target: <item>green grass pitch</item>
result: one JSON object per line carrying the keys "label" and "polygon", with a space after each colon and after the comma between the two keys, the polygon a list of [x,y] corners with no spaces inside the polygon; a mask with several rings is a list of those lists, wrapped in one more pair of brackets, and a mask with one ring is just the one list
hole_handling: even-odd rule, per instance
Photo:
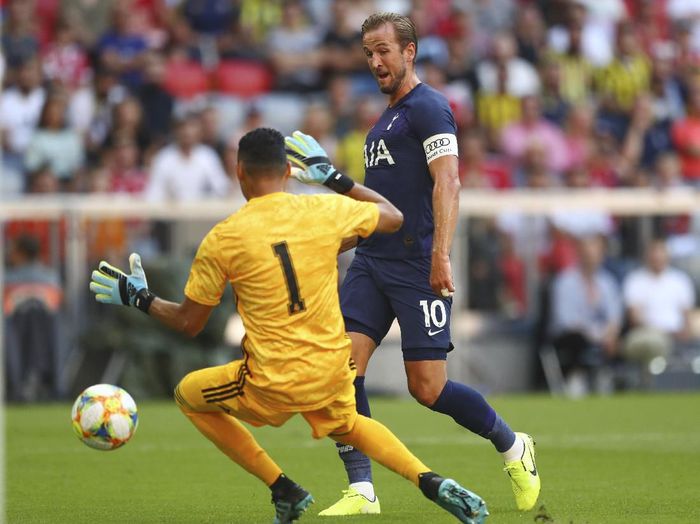
{"label": "green grass pitch", "polygon": [[[572,401],[552,399],[544,396],[502,397],[491,399],[495,407],[517,429],[527,430],[535,436],[543,488],[540,502],[546,508],[525,514],[517,513],[499,457],[488,443],[459,428],[449,418],[430,412],[409,400],[373,399],[373,415],[393,429],[424,462],[445,476],[451,476],[485,498],[491,512],[488,523],[700,523],[700,491],[696,476],[700,470],[700,394],[626,396]],[[191,426],[171,402],[142,402],[140,406],[140,426],[132,442],[113,452],[93,451],[78,441],[71,430],[69,405],[13,406],[6,408],[6,523],[271,523],[273,514],[267,489],[221,454]],[[330,441],[313,441],[303,419],[296,417],[282,429],[262,428],[253,433],[291,477],[311,491],[317,502],[300,522],[403,523],[444,523],[456,521],[422,496],[411,484],[377,465],[374,479],[382,505],[383,515],[327,520],[315,514],[335,500],[344,486],[344,473]]]}

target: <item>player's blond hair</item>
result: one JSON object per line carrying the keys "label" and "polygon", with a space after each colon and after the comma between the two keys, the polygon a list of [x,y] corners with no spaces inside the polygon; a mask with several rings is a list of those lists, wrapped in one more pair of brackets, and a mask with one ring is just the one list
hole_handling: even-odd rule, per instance
{"label": "player's blond hair", "polygon": [[361,27],[361,35],[364,36],[368,32],[378,28],[389,22],[394,28],[402,52],[409,43],[413,43],[415,47],[417,56],[418,43],[417,38],[416,28],[412,20],[406,16],[391,12],[379,12],[371,15],[364,21]]}

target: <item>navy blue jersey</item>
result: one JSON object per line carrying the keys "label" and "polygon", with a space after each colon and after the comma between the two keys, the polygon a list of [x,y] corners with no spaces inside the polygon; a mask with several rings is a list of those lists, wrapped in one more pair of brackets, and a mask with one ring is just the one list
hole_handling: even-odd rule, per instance
{"label": "navy blue jersey", "polygon": [[357,252],[369,256],[396,259],[427,257],[431,256],[434,225],[432,206],[433,183],[427,164],[443,155],[457,155],[456,128],[453,115],[446,98],[431,86],[420,83],[392,107],[387,108],[367,136],[364,148],[366,174],[364,184],[382,195],[402,211],[404,218],[403,227],[393,234],[374,234],[367,238],[359,240]]}

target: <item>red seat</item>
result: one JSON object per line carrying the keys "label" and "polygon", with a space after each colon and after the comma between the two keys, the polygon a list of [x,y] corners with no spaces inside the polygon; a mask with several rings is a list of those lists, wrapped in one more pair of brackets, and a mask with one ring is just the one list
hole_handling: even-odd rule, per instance
{"label": "red seat", "polygon": [[207,73],[201,65],[193,61],[188,61],[172,60],[166,65],[166,69],[164,81],[164,88],[176,98],[187,99],[206,93],[209,89],[209,79]]}
{"label": "red seat", "polygon": [[227,60],[220,63],[214,72],[214,85],[215,89],[223,93],[234,95],[246,98],[253,97],[270,91],[272,84],[272,75],[269,69],[265,65],[258,62],[245,60]]}

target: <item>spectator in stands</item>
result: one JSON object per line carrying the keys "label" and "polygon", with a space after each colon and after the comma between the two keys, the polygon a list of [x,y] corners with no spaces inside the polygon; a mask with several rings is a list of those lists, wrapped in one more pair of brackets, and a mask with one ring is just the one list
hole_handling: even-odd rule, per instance
{"label": "spectator in stands", "polygon": [[283,4],[281,26],[271,29],[267,39],[267,46],[270,59],[275,70],[278,89],[305,92],[316,90],[320,87],[321,76],[318,69],[322,63],[323,54],[320,48],[321,36],[317,28],[312,25],[307,18],[303,5],[300,0],[286,0]]}
{"label": "spectator in stands", "polygon": [[184,0],[180,7],[182,13],[190,28],[197,34],[196,43],[204,66],[208,69],[212,68],[219,62],[219,37],[227,32],[239,15],[239,6],[234,2],[215,0]]}
{"label": "spectator in stands", "polygon": [[562,90],[562,62],[557,60],[550,56],[546,56],[540,63],[540,75],[542,83],[542,91],[540,96],[542,107],[542,115],[548,120],[559,127],[563,127],[571,104],[564,97]]}
{"label": "spectator in stands", "polygon": [[488,36],[510,29],[516,10],[515,2],[512,0],[456,0],[456,4],[464,9],[468,10],[474,18],[475,28],[480,32]]}
{"label": "spectator in stands", "polygon": [[45,91],[41,84],[42,80],[40,66],[38,60],[34,58],[22,63],[17,69],[16,86],[3,91],[0,103],[0,119],[2,126],[3,160],[7,162],[20,163],[40,117],[45,99]]}
{"label": "spectator in stands", "polygon": [[331,9],[332,15],[332,22],[322,40],[323,58],[323,68],[326,78],[337,73],[351,74],[356,73],[366,74],[366,59],[362,51],[362,44],[360,32],[352,13],[355,3],[351,0],[333,0]]}
{"label": "spectator in stands", "polygon": [[201,140],[202,144],[207,146],[214,150],[222,161],[225,147],[225,142],[221,134],[221,130],[219,113],[215,106],[207,106],[198,113],[201,133]]}
{"label": "spectator in stands", "polygon": [[592,141],[594,114],[593,109],[589,104],[583,103],[571,108],[567,116],[564,129],[564,136],[566,159],[564,163],[564,167],[565,171],[580,168],[587,165],[593,150],[593,139]]}
{"label": "spectator in stands", "polygon": [[692,79],[700,64],[700,48],[695,46],[693,40],[692,22],[687,20],[678,20],[674,22],[673,42],[675,53],[675,58],[674,62],[676,73],[683,84],[688,85],[692,84]]}
{"label": "spectator in stands", "polygon": [[107,31],[110,21],[110,17],[115,5],[122,0],[61,0],[60,11],[60,18],[64,19],[72,28],[76,33],[80,42],[87,48],[92,48],[97,42],[100,37]]}
{"label": "spectator in stands", "polygon": [[442,93],[447,99],[454,116],[455,122],[458,128],[468,125],[472,119],[472,104],[470,92],[465,82],[460,81],[448,82],[446,74],[443,68],[436,63],[430,60],[418,60],[418,66],[420,77],[424,82]]}
{"label": "spectator in stands", "polygon": [[601,107],[600,117],[619,138],[623,136],[628,117],[632,112],[637,97],[649,90],[651,75],[651,67],[648,59],[640,49],[634,27],[629,23],[621,23],[618,27],[616,37],[616,51],[614,59],[598,73],[595,84],[600,99]]}
{"label": "spectator in stands", "polygon": [[304,119],[300,127],[301,131],[314,137],[328,154],[329,158],[335,158],[338,145],[338,141],[333,131],[333,126],[332,115],[327,104],[319,102],[309,104],[306,108],[304,115]]}
{"label": "spectator in stands", "polygon": [[504,127],[520,118],[521,104],[520,99],[507,93],[506,89],[507,71],[505,65],[498,65],[496,72],[497,89],[493,92],[478,91],[476,97],[476,113],[479,126],[484,132],[488,139],[489,149],[500,149],[500,141],[501,131]]}
{"label": "spectator in stands", "polygon": [[477,57],[486,54],[482,51],[486,46],[486,42],[477,42],[473,25],[473,19],[469,12],[454,6],[448,18],[442,22],[444,27],[442,34],[447,47],[448,57],[443,67],[448,81],[465,80],[473,69]]}
{"label": "spectator in stands", "polygon": [[488,189],[506,189],[512,187],[510,172],[506,163],[500,157],[486,153],[484,138],[478,129],[466,131],[462,136],[459,144],[460,158],[460,180],[463,188]]}
{"label": "spectator in stands", "polygon": [[365,144],[365,139],[368,133],[376,121],[378,113],[374,103],[369,97],[359,100],[357,104],[353,106],[355,118],[353,128],[339,142],[336,156],[335,165],[343,172],[359,183],[363,183],[365,175],[365,156],[363,152]]}
{"label": "spectator in stands", "polygon": [[540,99],[536,96],[524,96],[522,100],[521,119],[505,127],[502,132],[501,139],[502,150],[509,159],[516,165],[522,161],[526,151],[534,145],[539,145],[546,154],[546,162],[548,169],[559,175],[567,166],[567,151],[564,136],[560,129],[542,117],[541,112]]}
{"label": "spectator in stands", "polygon": [[250,26],[243,23],[241,8],[238,14],[234,17],[228,30],[218,36],[217,41],[220,60],[233,59],[242,59],[263,62],[266,60],[264,50],[256,40],[253,29]]}
{"label": "spectator in stands", "polygon": [[623,286],[624,300],[631,329],[626,336],[622,347],[624,355],[628,359],[646,364],[655,357],[668,357],[672,352],[675,344],[687,342],[691,336],[689,315],[695,304],[695,292],[693,283],[686,273],[670,266],[665,241],[657,238],[647,246],[645,266],[631,272],[625,279]]}
{"label": "spectator in stands", "polygon": [[62,190],[68,190],[72,188],[77,176],[84,165],[85,155],[81,136],[74,130],[67,126],[66,117],[67,100],[64,92],[52,92],[47,98],[44,104],[36,132],[33,134],[25,153],[25,168],[31,172],[44,165],[48,165],[59,180]]}
{"label": "spectator in stands", "polygon": [[350,131],[354,124],[356,114],[354,110],[355,102],[352,91],[352,83],[349,76],[341,74],[336,74],[329,78],[326,90],[327,99],[334,123],[334,132],[340,139]]}
{"label": "spectator in stands", "polygon": [[681,159],[683,174],[687,181],[697,186],[700,185],[700,80],[692,86],[688,95],[687,114],[686,118],[676,121],[672,129],[672,140]]}
{"label": "spectator in stands", "polygon": [[669,18],[676,22],[682,22],[688,32],[690,47],[694,48],[696,53],[700,51],[700,5],[694,0],[668,0],[666,7]]}
{"label": "spectator in stands", "polygon": [[2,41],[2,49],[7,67],[13,70],[29,60],[37,57],[39,52],[39,42],[37,36],[37,28],[34,14],[35,2],[31,0],[9,0],[3,14]]}
{"label": "spectator in stands", "polygon": [[605,248],[603,239],[598,236],[580,238],[577,243],[579,261],[575,267],[566,270],[557,276],[553,282],[551,304],[551,327],[550,332],[554,346],[558,354],[567,383],[568,393],[573,396],[580,396],[587,393],[594,384],[597,372],[606,361],[617,354],[617,343],[622,320],[622,305],[620,291],[613,277],[602,266]]}
{"label": "spectator in stands", "polygon": [[654,114],[656,119],[669,122],[684,117],[685,111],[681,85],[674,69],[673,59],[675,51],[671,42],[659,42],[652,51],[652,66],[650,92],[653,99]]}
{"label": "spectator in stands", "polygon": [[40,261],[40,245],[37,238],[22,234],[9,243],[8,260],[9,267],[5,275],[5,287],[3,301],[3,308],[5,328],[5,357],[7,385],[7,398],[11,401],[31,401],[55,398],[60,394],[58,383],[58,313],[62,299],[61,283],[57,272]]}
{"label": "spectator in stands", "polygon": [[[495,36],[492,44],[491,59],[482,62],[476,66],[476,76],[479,90],[485,93],[497,93],[502,80],[506,94],[516,97],[533,96],[538,94],[540,87],[540,82],[537,72],[531,64],[516,56],[516,43],[511,33],[503,32]],[[502,73],[503,79],[499,78]]]}
{"label": "spectator in stands", "polygon": [[241,0],[240,19],[241,26],[243,27],[251,34],[253,41],[260,45],[264,43],[266,37],[273,28],[278,25],[282,16],[282,6],[286,0]]}
{"label": "spectator in stands", "polygon": [[42,54],[42,64],[45,76],[50,81],[59,84],[70,92],[89,83],[91,73],[87,54],[78,41],[74,28],[62,19],[57,25],[55,38],[46,48]]}
{"label": "spectator in stands", "polygon": [[192,201],[209,197],[222,197],[228,194],[230,187],[230,182],[215,151],[201,143],[200,138],[201,131],[199,120],[195,115],[189,115],[176,122],[176,138],[174,143],[161,149],[154,157],[145,194],[149,201]]}
{"label": "spectator in stands", "polygon": [[[576,0],[566,2],[565,26],[558,24],[551,28],[549,34],[549,45],[558,52],[563,53],[571,43],[572,31],[577,33],[580,38],[580,49],[582,54],[590,64],[596,67],[602,67],[607,65],[613,57],[614,24],[624,17],[624,6],[620,0]],[[605,2],[611,5],[613,12],[600,15],[590,8],[595,7],[604,7]]]}
{"label": "spectator in stands", "polygon": [[112,146],[116,137],[127,137],[132,141],[136,143],[140,152],[146,152],[150,144],[144,128],[144,123],[143,110],[141,105],[135,97],[128,96],[113,106],[113,108],[109,133],[104,142],[103,146],[108,148]]}
{"label": "spectator in stands", "polygon": [[542,17],[537,7],[533,5],[519,7],[514,24],[514,33],[517,41],[518,55],[532,64],[537,65],[546,46],[546,33]]}
{"label": "spectator in stands", "polygon": [[176,61],[193,61],[201,64],[203,61],[202,51],[199,46],[197,35],[191,27],[184,16],[178,13],[173,13],[171,21],[169,25],[169,38],[167,54],[169,62]]}
{"label": "spectator in stands", "polygon": [[217,0],[184,0],[179,7],[190,26],[193,30],[201,35],[208,36],[217,36],[227,31],[238,14],[236,3],[232,2]]}
{"label": "spectator in stands", "polygon": [[88,156],[91,161],[97,158],[99,149],[103,146],[110,132],[113,118],[114,107],[125,99],[128,93],[124,87],[118,83],[118,73],[105,68],[98,68],[95,74],[94,87],[91,89],[79,90],[72,95],[69,105],[68,118],[71,126],[82,135],[88,152]]}
{"label": "spectator in stands", "polygon": [[111,15],[111,24],[109,30],[102,36],[97,44],[96,49],[99,57],[100,65],[113,70],[119,73],[121,81],[126,85],[133,88],[139,86],[142,80],[142,72],[145,56],[148,46],[145,36],[139,31],[143,30],[138,25],[138,18],[131,12],[132,2],[123,0],[115,5]]}
{"label": "spectator in stands", "polygon": [[566,46],[559,52],[554,52],[552,59],[561,65],[561,94],[566,101],[572,104],[584,102],[590,97],[590,90],[592,83],[594,68],[588,58],[584,55],[582,45],[583,29],[581,20],[572,15],[569,20],[566,30]]}
{"label": "spectator in stands", "polygon": [[159,147],[163,146],[171,128],[174,106],[174,97],[167,92],[163,86],[165,70],[165,63],[162,55],[155,52],[149,52],[146,56],[145,60],[144,81],[138,90],[137,96],[143,112],[142,128],[149,145]]}
{"label": "spectator in stands", "polygon": [[147,180],[147,174],[139,164],[139,152],[136,143],[127,135],[115,137],[113,145],[105,162],[106,166],[107,181],[105,191],[116,193],[140,194],[144,191]]}
{"label": "spectator in stands", "polygon": [[672,120],[667,117],[658,117],[655,113],[654,101],[650,95],[644,94],[637,97],[624,140],[621,147],[621,152],[629,170],[633,170],[635,166],[639,165],[644,168],[652,168],[658,156],[673,149],[671,138],[671,132]]}

